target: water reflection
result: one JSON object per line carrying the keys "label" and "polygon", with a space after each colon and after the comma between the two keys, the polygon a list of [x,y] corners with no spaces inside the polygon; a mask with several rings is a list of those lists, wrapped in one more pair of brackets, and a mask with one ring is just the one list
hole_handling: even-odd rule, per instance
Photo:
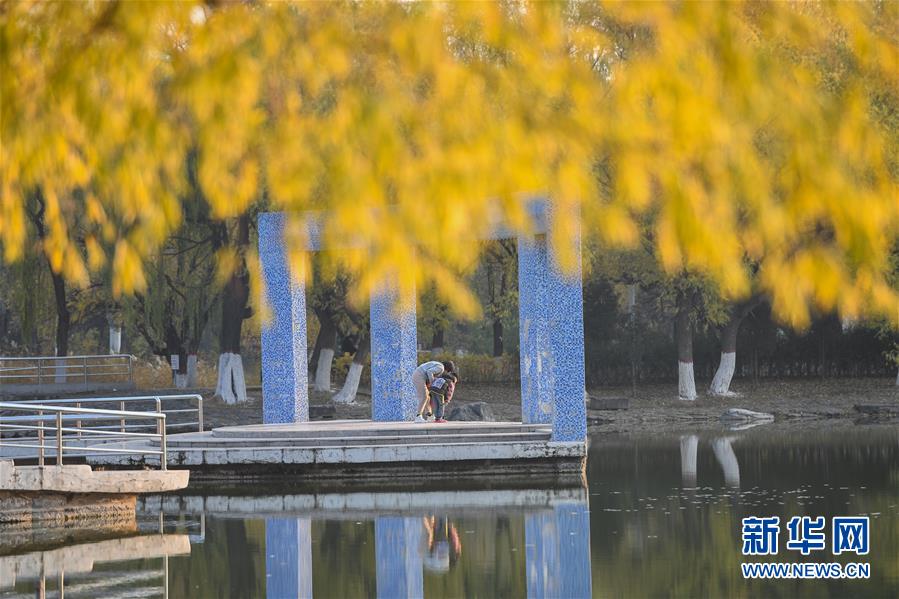
{"label": "water reflection", "polygon": [[265,528],[266,561],[265,562],[267,595],[271,598],[292,597],[311,597],[313,580],[311,536],[311,521],[306,518],[289,519],[281,518],[267,518]]}
{"label": "water reflection", "polygon": [[384,516],[376,519],[375,524],[377,579],[377,597],[386,599],[406,597],[410,598],[423,596],[423,560],[422,541],[423,529],[421,517]]}
{"label": "water reflection", "polygon": [[726,486],[733,488],[739,489],[740,485],[740,473],[739,464],[731,444],[732,439],[728,437],[717,437],[712,442],[712,448],[715,456],[723,472]]}
{"label": "water reflection", "polygon": [[[788,597],[899,597],[899,451],[899,429],[883,426],[803,431],[796,427],[759,427],[737,433],[713,431],[675,435],[605,436],[592,438],[587,466],[590,498],[591,552],[594,595],[616,597],[695,596]],[[803,514],[813,517],[870,516],[872,552],[862,561],[870,563],[871,577],[867,580],[744,580],[741,573],[741,519],[750,516],[779,516],[782,522]],[[848,562],[827,552],[806,557],[785,549],[786,532],[782,530],[780,551],[774,561]]]}
{"label": "water reflection", "polygon": [[551,511],[526,515],[526,551],[527,597],[591,597],[590,549],[589,528],[590,522],[588,506],[579,502],[559,504]]}
{"label": "water reflection", "polygon": [[[73,545],[41,551],[34,551],[0,557],[0,597],[7,599],[22,597],[21,591],[30,591],[29,595],[44,598],[49,589],[54,596],[85,594],[92,596],[112,596],[127,589],[127,596],[159,596],[168,597],[169,557],[189,555],[191,550],[190,538],[184,534],[153,534],[127,537]],[[123,562],[132,562],[140,565],[113,571],[108,571],[109,565]]]}
{"label": "water reflection", "polygon": [[[440,577],[450,574],[461,561],[465,518],[479,511],[491,515],[508,510],[523,510],[525,535],[524,573],[527,597],[591,597],[589,518],[586,490],[582,489],[559,490],[429,492],[413,501],[408,493],[380,493],[359,497],[344,496],[338,501],[333,496],[284,496],[281,502],[301,506],[300,511],[313,516],[344,520],[369,517],[372,506],[389,504],[396,513],[373,516],[376,597],[388,599],[426,596],[425,576]],[[289,597],[312,597],[316,569],[324,569],[313,560],[314,535],[309,517],[289,518],[270,516],[265,518],[266,596],[270,599]],[[241,498],[205,498],[205,504],[227,504],[229,508],[240,509]],[[421,512],[421,505],[440,505],[442,512]],[[245,511],[261,503],[260,498],[246,498]],[[323,596],[334,596],[326,590]]]}
{"label": "water reflection", "polygon": [[[190,535],[190,553],[169,558],[169,596],[178,598],[251,597],[543,597],[767,596],[899,597],[899,430],[887,427],[803,434],[760,427],[745,431],[718,430],[669,435],[621,436],[597,435],[591,440],[586,489],[466,489],[449,482],[442,488],[409,488],[407,492],[298,492],[296,488],[238,488],[201,495],[151,496],[138,501],[138,529],[158,532],[161,513],[164,532]],[[871,517],[870,580],[745,581],[741,575],[741,518],[752,515],[778,517],[864,515]],[[162,595],[161,558],[94,564],[90,581],[75,581],[76,574],[66,570],[65,585],[119,581],[114,591],[84,592],[88,596],[124,596],[153,585]],[[35,594],[39,579],[15,571],[15,587],[0,585],[0,599]],[[46,588],[53,595],[55,570],[47,570]],[[5,547],[0,533],[0,553],[34,550]],[[0,577],[5,583],[13,577],[7,566]]]}
{"label": "water reflection", "polygon": [[[723,473],[726,486],[735,489],[740,489],[740,470],[738,461],[732,446],[732,442],[736,437],[725,436],[713,438],[710,443],[714,455]],[[683,488],[695,488],[697,484],[697,459],[699,444],[699,434],[689,434],[680,436],[681,479]]]}
{"label": "water reflection", "polygon": [[442,573],[447,572],[457,564],[462,550],[462,544],[456,524],[447,517],[440,517],[431,516],[423,518],[423,523],[427,538],[424,564],[425,568],[433,572]]}

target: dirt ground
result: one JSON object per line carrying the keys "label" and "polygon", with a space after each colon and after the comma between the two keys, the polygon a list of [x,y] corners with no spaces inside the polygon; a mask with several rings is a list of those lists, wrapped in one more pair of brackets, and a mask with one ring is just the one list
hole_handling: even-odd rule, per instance
{"label": "dirt ground", "polygon": [[[855,405],[889,405],[899,408],[899,389],[893,379],[803,379],[763,381],[757,385],[739,380],[731,387],[739,395],[722,399],[701,394],[694,402],[679,401],[676,396],[676,384],[641,385],[633,397],[630,388],[611,388],[591,389],[590,394],[595,397],[628,397],[630,406],[624,410],[587,410],[591,432],[627,433],[670,432],[721,429],[720,415],[729,408],[742,408],[774,414],[775,422],[768,427],[794,429],[812,429],[854,426],[858,423],[899,427],[899,418],[895,415],[872,418],[856,410]],[[517,384],[503,385],[459,385],[454,403],[487,402],[498,420],[520,420],[520,391]],[[256,388],[250,391],[250,401],[236,406],[225,405],[218,399],[207,400],[204,411],[207,427],[261,422],[260,390]],[[330,394],[311,392],[311,406],[335,405],[334,419],[364,419],[370,417],[370,397],[364,390],[353,405],[342,405],[330,403]]]}

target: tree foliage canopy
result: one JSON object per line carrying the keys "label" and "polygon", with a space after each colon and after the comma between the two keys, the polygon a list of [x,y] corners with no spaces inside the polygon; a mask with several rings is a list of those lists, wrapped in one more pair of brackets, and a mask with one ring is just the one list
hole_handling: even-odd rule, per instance
{"label": "tree foliage canopy", "polygon": [[[578,218],[585,236],[624,246],[638,242],[638,222],[651,218],[658,259],[668,271],[700,270],[731,297],[748,292],[747,260],[758,264],[760,282],[781,317],[802,326],[814,305],[854,316],[870,312],[898,320],[899,294],[888,278],[889,254],[899,231],[897,190],[899,23],[898,3],[590,3],[586,2],[414,3],[362,2],[331,3],[43,2],[2,2],[0,228],[3,260],[16,261],[36,246],[27,237],[23,207],[29,193],[42,189],[49,233],[40,249],[69,280],[84,283],[90,270],[112,267],[116,293],[140,292],[147,284],[143,264],[182,222],[178,198],[187,183],[186,156],[196,153],[199,184],[215,218],[234,217],[264,194],[271,210],[322,210],[325,251],[349,243],[365,250],[326,252],[359,281],[358,296],[365,297],[392,277],[406,290],[436,282],[441,297],[459,311],[472,311],[474,299],[457,277],[477,258],[475,238],[500,220],[523,232],[530,228],[523,200],[539,193],[553,202],[550,238],[563,266],[573,266]],[[286,234],[294,268],[303,268],[304,229],[297,218]]]}

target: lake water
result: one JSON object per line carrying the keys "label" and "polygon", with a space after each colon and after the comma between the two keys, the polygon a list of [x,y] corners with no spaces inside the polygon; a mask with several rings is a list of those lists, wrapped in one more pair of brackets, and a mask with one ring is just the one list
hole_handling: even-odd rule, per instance
{"label": "lake water", "polygon": [[[64,573],[65,596],[162,597],[167,587],[169,597],[377,597],[417,596],[438,597],[655,597],[660,596],[899,597],[899,430],[885,427],[859,427],[840,432],[770,432],[760,428],[738,433],[592,437],[585,488],[547,489],[435,489],[398,493],[340,492],[316,493],[293,489],[241,489],[204,496],[149,497],[138,505],[141,531],[166,534],[149,544],[143,559],[102,561],[94,543],[71,548],[97,557],[84,571]],[[739,566],[745,561],[870,563],[869,580],[744,580]],[[781,517],[780,554],[765,559],[742,556],[741,519],[750,516]],[[831,556],[829,524],[833,516],[869,516],[870,554]],[[805,557],[786,548],[786,522],[792,516],[826,517],[828,548]],[[37,582],[23,570],[10,570],[8,555],[6,570],[0,569],[0,598],[35,596]],[[46,596],[56,596],[57,578],[54,572],[45,582]]]}

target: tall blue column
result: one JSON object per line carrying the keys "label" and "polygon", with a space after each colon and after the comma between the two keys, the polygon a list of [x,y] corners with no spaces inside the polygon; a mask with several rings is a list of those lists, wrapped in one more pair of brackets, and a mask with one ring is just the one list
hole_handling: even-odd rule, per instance
{"label": "tall blue column", "polygon": [[586,412],[584,400],[585,377],[584,364],[583,298],[580,259],[574,272],[565,276],[557,266],[544,234],[532,238],[519,238],[519,293],[520,361],[522,408],[522,421],[526,423],[553,423],[553,441],[578,442],[586,439]]}
{"label": "tall blue column", "polygon": [[282,213],[264,213],[259,215],[259,252],[271,316],[270,320],[262,327],[262,365],[263,419],[264,423],[283,423],[308,421],[307,352],[306,326],[305,282],[300,273],[291,273],[287,260],[283,235],[286,216]]}
{"label": "tall blue column", "polygon": [[398,311],[398,293],[394,285],[386,284],[381,292],[372,297],[370,306],[371,330],[372,421],[397,421],[412,420],[417,412],[418,402],[411,376],[417,365],[417,340],[414,301],[406,302],[413,307],[402,312]]}
{"label": "tall blue column", "polygon": [[379,516],[375,523],[376,547],[376,578],[377,597],[385,599],[418,598],[423,597],[422,517]]}
{"label": "tall blue column", "polygon": [[267,518],[266,523],[266,594],[268,599],[313,598],[313,582],[311,536],[311,523],[310,519],[288,518]]}
{"label": "tall blue column", "polygon": [[527,597],[532,598],[590,598],[592,593],[592,579],[590,557],[590,530],[589,511],[585,502],[559,504],[552,512],[541,512],[527,515],[525,523],[526,545],[526,575]]}
{"label": "tall blue column", "polygon": [[584,349],[583,300],[579,231],[574,231],[573,235],[577,250],[577,261],[575,270],[566,276],[552,260],[546,272],[546,288],[549,346],[551,354],[552,371],[553,425],[552,440],[559,442],[580,442],[586,440],[585,376]]}
{"label": "tall blue column", "polygon": [[522,422],[547,424],[552,422],[553,404],[553,386],[549,337],[549,301],[547,296],[546,273],[550,267],[545,234],[530,238],[518,237],[519,328],[521,400],[522,404]]}

